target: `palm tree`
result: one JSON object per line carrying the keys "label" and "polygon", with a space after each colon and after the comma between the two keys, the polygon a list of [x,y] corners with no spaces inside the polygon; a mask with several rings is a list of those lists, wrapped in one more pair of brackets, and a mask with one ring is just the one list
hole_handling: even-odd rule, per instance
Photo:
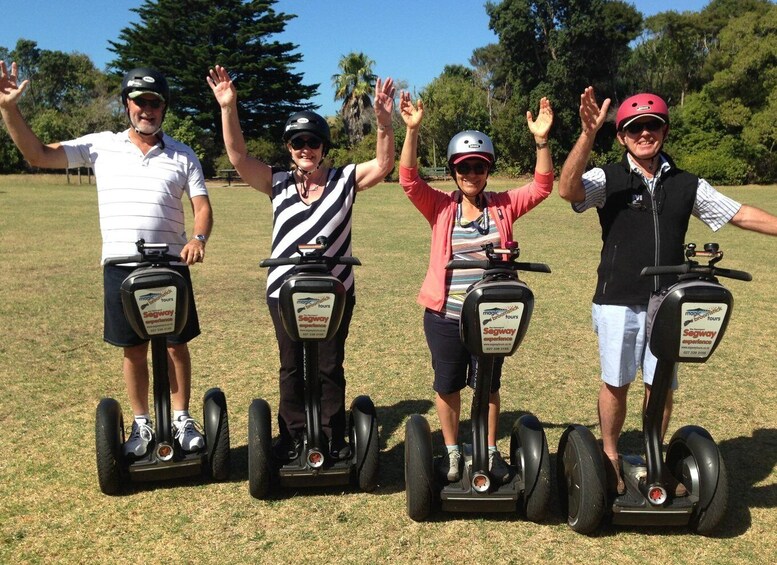
{"label": "palm tree", "polygon": [[341,72],[332,76],[332,82],[335,89],[335,100],[342,100],[341,114],[345,126],[345,130],[352,145],[356,144],[371,130],[373,113],[371,95],[373,91],[377,77],[372,70],[372,66],[376,63],[361,52],[357,53],[352,52],[341,57],[338,65]]}

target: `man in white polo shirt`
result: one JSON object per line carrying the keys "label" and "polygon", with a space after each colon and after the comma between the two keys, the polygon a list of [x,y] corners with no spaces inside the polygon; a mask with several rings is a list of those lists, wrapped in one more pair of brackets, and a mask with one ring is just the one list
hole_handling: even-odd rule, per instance
{"label": "man in white polo shirt", "polygon": [[[41,168],[59,169],[90,166],[95,170],[102,237],[102,263],[113,257],[124,257],[136,254],[135,242],[142,238],[149,242],[169,244],[170,254],[179,254],[184,264],[175,267],[191,285],[188,266],[204,260],[206,242],[212,228],[212,212],[200,163],[192,149],[164,134],[161,128],[170,99],[168,83],[163,75],[154,69],[139,68],[128,71],[122,82],[121,100],[131,127],[120,133],[102,132],[59,143],[43,144],[31,129],[19,111],[18,102],[30,81],[18,82],[16,62],[9,67],[0,60],[0,112],[11,137],[29,164]],[[125,455],[143,457],[153,437],[149,408],[148,342],[136,335],[124,316],[118,287],[133,267],[104,265],[105,341],[123,348],[123,372],[134,420],[131,434],[124,446]],[[193,451],[204,447],[204,441],[188,411],[191,380],[191,361],[187,343],[201,332],[192,293],[187,325],[181,334],[168,340],[172,405],[176,438],[184,450]],[[189,197],[194,213],[193,238],[186,235],[182,198],[185,193]]]}

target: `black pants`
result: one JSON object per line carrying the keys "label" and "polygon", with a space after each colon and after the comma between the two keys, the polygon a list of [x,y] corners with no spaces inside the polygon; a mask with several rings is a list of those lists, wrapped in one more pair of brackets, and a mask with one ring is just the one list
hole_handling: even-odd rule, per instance
{"label": "black pants", "polygon": [[[345,414],[345,392],[346,382],[343,365],[345,353],[345,344],[347,337],[355,303],[354,296],[347,296],[343,316],[338,332],[328,341],[318,343],[319,351],[319,367],[322,394],[321,403],[322,429],[329,439],[335,437],[344,438],[346,425]],[[278,413],[278,422],[281,436],[290,437],[301,433],[305,428],[303,343],[292,340],[285,331],[278,307],[278,299],[268,298],[267,302],[273,322],[279,349],[280,365],[279,375],[280,401]]]}

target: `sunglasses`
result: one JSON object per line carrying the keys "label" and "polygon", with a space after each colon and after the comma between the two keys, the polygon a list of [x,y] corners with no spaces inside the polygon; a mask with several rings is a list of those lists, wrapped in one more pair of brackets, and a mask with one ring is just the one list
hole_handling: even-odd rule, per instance
{"label": "sunglasses", "polygon": [[306,146],[306,144],[308,148],[315,150],[322,146],[322,141],[318,138],[314,137],[304,138],[300,137],[296,137],[292,139],[291,138],[290,143],[291,147],[296,150],[300,150]]}
{"label": "sunglasses", "polygon": [[651,120],[646,122],[632,123],[625,127],[624,130],[628,133],[633,135],[638,134],[645,130],[653,133],[659,131],[665,124],[659,120]]}
{"label": "sunglasses", "polygon": [[132,99],[135,104],[141,109],[149,106],[154,109],[160,108],[163,103],[163,101],[157,98],[149,99],[137,97]]}
{"label": "sunglasses", "polygon": [[472,165],[466,162],[462,162],[454,165],[454,169],[458,174],[462,175],[466,175],[471,172],[477,175],[482,175],[488,171],[488,166],[484,163],[480,162]]}

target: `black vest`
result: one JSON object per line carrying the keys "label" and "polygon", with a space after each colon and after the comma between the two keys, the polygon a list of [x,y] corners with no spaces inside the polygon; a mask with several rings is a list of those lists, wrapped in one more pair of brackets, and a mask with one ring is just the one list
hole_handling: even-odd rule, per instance
{"label": "black vest", "polygon": [[676,275],[657,277],[644,277],[639,274],[645,266],[674,265],[684,263],[684,240],[696,196],[698,177],[676,168],[671,160],[665,155],[671,166],[670,170],[662,173],[651,195],[642,177],[631,171],[625,154],[622,162],[602,167],[606,177],[606,198],[604,207],[597,209],[602,230],[603,243],[596,290],[592,301],[597,304],[626,305],[647,305],[651,293],[676,280]]}

